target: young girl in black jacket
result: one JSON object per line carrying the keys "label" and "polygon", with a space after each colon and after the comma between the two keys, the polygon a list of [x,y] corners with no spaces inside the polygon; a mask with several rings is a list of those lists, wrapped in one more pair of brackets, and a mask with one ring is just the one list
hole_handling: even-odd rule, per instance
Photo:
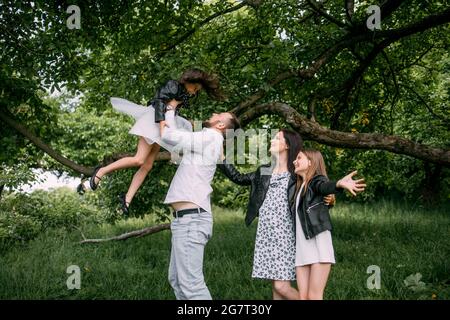
{"label": "young girl in black jacket", "polygon": [[297,282],[301,299],[305,300],[310,299],[319,300],[323,299],[323,294],[331,268],[331,265],[335,263],[334,253],[331,236],[331,222],[328,208],[324,203],[324,196],[337,193],[346,189],[356,197],[356,193],[364,191],[365,186],[364,179],[355,180],[351,179],[357,172],[353,172],[336,182],[328,180],[324,161],[320,151],[308,149],[299,152],[294,164],[297,177],[297,191],[294,200],[291,204],[291,211],[295,212],[296,225],[296,257],[295,261]]}

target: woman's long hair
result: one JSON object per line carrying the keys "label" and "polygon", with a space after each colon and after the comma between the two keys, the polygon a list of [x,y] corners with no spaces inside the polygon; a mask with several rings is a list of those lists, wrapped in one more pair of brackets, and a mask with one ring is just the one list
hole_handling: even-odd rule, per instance
{"label": "woman's long hair", "polygon": [[288,150],[288,169],[291,174],[295,175],[295,168],[293,163],[295,160],[298,154],[303,148],[303,140],[300,135],[296,132],[288,129],[282,129],[280,130],[283,134],[283,136],[289,149]]}
{"label": "woman's long hair", "polygon": [[193,68],[185,71],[181,76],[179,80],[180,84],[193,83],[198,83],[202,85],[202,89],[204,89],[209,96],[214,99],[220,101],[226,99],[220,87],[219,81],[218,77],[214,74],[210,74],[200,69]]}
{"label": "woman's long hair", "polygon": [[306,174],[305,181],[303,179],[299,174],[298,176],[296,190],[296,194],[297,194],[303,182],[305,183],[302,193],[305,194],[307,189],[308,185],[313,177],[317,175],[323,175],[327,177],[326,166],[322,155],[320,151],[313,149],[307,149],[300,151],[305,154],[307,158],[311,161],[311,165],[308,170]]}

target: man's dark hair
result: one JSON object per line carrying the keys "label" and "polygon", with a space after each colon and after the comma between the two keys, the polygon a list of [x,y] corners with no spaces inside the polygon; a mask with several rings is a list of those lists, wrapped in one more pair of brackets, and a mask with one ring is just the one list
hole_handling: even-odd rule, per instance
{"label": "man's dark hair", "polygon": [[240,128],[240,122],[236,115],[234,113],[230,112],[227,112],[232,116],[231,118],[227,124],[227,129],[231,129],[236,130]]}

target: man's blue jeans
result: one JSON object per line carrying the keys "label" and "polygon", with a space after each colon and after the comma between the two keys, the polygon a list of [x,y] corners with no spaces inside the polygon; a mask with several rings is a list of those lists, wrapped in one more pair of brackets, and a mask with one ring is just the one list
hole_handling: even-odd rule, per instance
{"label": "man's blue jeans", "polygon": [[203,263],[204,249],[206,244],[212,235],[213,220],[211,214],[207,212],[197,214],[189,214],[179,218],[175,218],[171,223],[172,241],[171,254],[168,279],[174,291],[177,300],[211,300],[212,298],[204,280],[203,271]]}

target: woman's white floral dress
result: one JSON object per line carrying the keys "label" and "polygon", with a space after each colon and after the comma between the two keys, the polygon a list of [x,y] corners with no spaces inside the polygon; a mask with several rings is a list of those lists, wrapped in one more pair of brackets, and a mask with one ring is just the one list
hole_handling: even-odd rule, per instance
{"label": "woman's white floral dress", "polygon": [[294,220],[290,212],[287,197],[287,189],[290,176],[290,172],[285,172],[278,174],[272,174],[270,181],[270,185],[263,203],[259,211],[259,217],[255,245],[253,268],[252,277],[257,278],[276,280],[295,280],[295,237]]}

